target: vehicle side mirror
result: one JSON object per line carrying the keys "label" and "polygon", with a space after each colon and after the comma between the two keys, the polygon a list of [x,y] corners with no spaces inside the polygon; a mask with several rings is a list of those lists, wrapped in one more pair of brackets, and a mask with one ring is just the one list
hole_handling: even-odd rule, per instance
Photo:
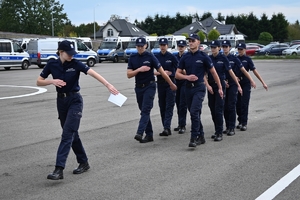
{"label": "vehicle side mirror", "polygon": [[175,45],[174,46],[173,44],[172,49],[175,49]]}

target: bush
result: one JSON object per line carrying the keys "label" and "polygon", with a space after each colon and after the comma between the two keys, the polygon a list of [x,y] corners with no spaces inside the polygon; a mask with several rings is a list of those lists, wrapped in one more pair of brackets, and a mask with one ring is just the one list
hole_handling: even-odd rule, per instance
{"label": "bush", "polygon": [[269,43],[273,41],[273,37],[270,33],[266,32],[261,32],[258,39],[263,43]]}

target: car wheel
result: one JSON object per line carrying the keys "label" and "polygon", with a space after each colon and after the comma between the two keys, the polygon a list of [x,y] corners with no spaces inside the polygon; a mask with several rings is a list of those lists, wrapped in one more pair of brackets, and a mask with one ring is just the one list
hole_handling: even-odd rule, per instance
{"label": "car wheel", "polygon": [[4,67],[5,70],[10,70],[12,68],[10,67]]}
{"label": "car wheel", "polygon": [[269,52],[265,52],[265,56],[268,56],[269,54]]}
{"label": "car wheel", "polygon": [[87,64],[89,67],[93,67],[94,66],[96,61],[93,59],[88,59]]}
{"label": "car wheel", "polygon": [[27,61],[23,61],[21,68],[24,70],[28,69],[29,65],[29,62]]}
{"label": "car wheel", "polygon": [[295,52],[293,52],[292,55],[297,55],[297,53]]}
{"label": "car wheel", "polygon": [[113,62],[116,63],[118,63],[119,59],[118,60],[118,56],[114,56]]}

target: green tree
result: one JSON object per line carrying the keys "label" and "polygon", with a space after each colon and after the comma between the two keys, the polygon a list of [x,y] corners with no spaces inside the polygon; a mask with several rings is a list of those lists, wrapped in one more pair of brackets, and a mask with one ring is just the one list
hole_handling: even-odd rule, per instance
{"label": "green tree", "polygon": [[223,16],[222,15],[219,11],[217,18],[216,19],[221,22],[224,21],[225,21],[225,17]]}
{"label": "green tree", "polygon": [[207,39],[208,37],[208,40],[212,41],[213,40],[217,40],[218,39],[220,35],[219,31],[215,30],[217,29],[212,29],[208,34]]}
{"label": "green tree", "polygon": [[267,44],[273,41],[273,36],[268,32],[261,32],[258,39],[259,39],[260,42],[264,44]]}
{"label": "green tree", "polygon": [[270,19],[271,27],[271,31],[270,31],[273,36],[274,40],[277,41],[284,42],[284,40],[288,38],[288,22],[285,18],[285,16],[281,13],[276,14],[278,15],[273,14],[271,20]]}
{"label": "green tree", "polygon": [[204,12],[200,20],[201,21],[202,21],[210,17],[212,17],[212,13],[208,12]]}
{"label": "green tree", "polygon": [[[12,1],[8,0],[3,0],[0,9],[0,30],[5,31],[23,33],[39,34],[46,35],[51,35],[53,30],[57,32],[61,31],[66,23],[69,22],[66,13],[63,13],[63,5],[59,5],[59,1],[51,0],[16,0]],[[52,29],[52,19],[53,21],[53,29]]]}
{"label": "green tree", "polygon": [[206,35],[201,31],[200,31],[197,33],[200,38],[200,41],[203,42],[205,41],[206,37]]}
{"label": "green tree", "polygon": [[291,40],[296,40],[300,38],[300,27],[298,19],[294,24],[290,24],[288,27],[288,39]]}

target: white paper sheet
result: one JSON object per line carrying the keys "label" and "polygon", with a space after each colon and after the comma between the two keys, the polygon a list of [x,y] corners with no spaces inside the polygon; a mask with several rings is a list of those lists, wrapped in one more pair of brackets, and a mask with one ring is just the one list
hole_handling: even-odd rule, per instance
{"label": "white paper sheet", "polygon": [[126,97],[120,93],[118,95],[110,94],[110,97],[109,95],[108,101],[109,101],[119,106],[120,107],[122,106],[127,99],[127,97]]}

